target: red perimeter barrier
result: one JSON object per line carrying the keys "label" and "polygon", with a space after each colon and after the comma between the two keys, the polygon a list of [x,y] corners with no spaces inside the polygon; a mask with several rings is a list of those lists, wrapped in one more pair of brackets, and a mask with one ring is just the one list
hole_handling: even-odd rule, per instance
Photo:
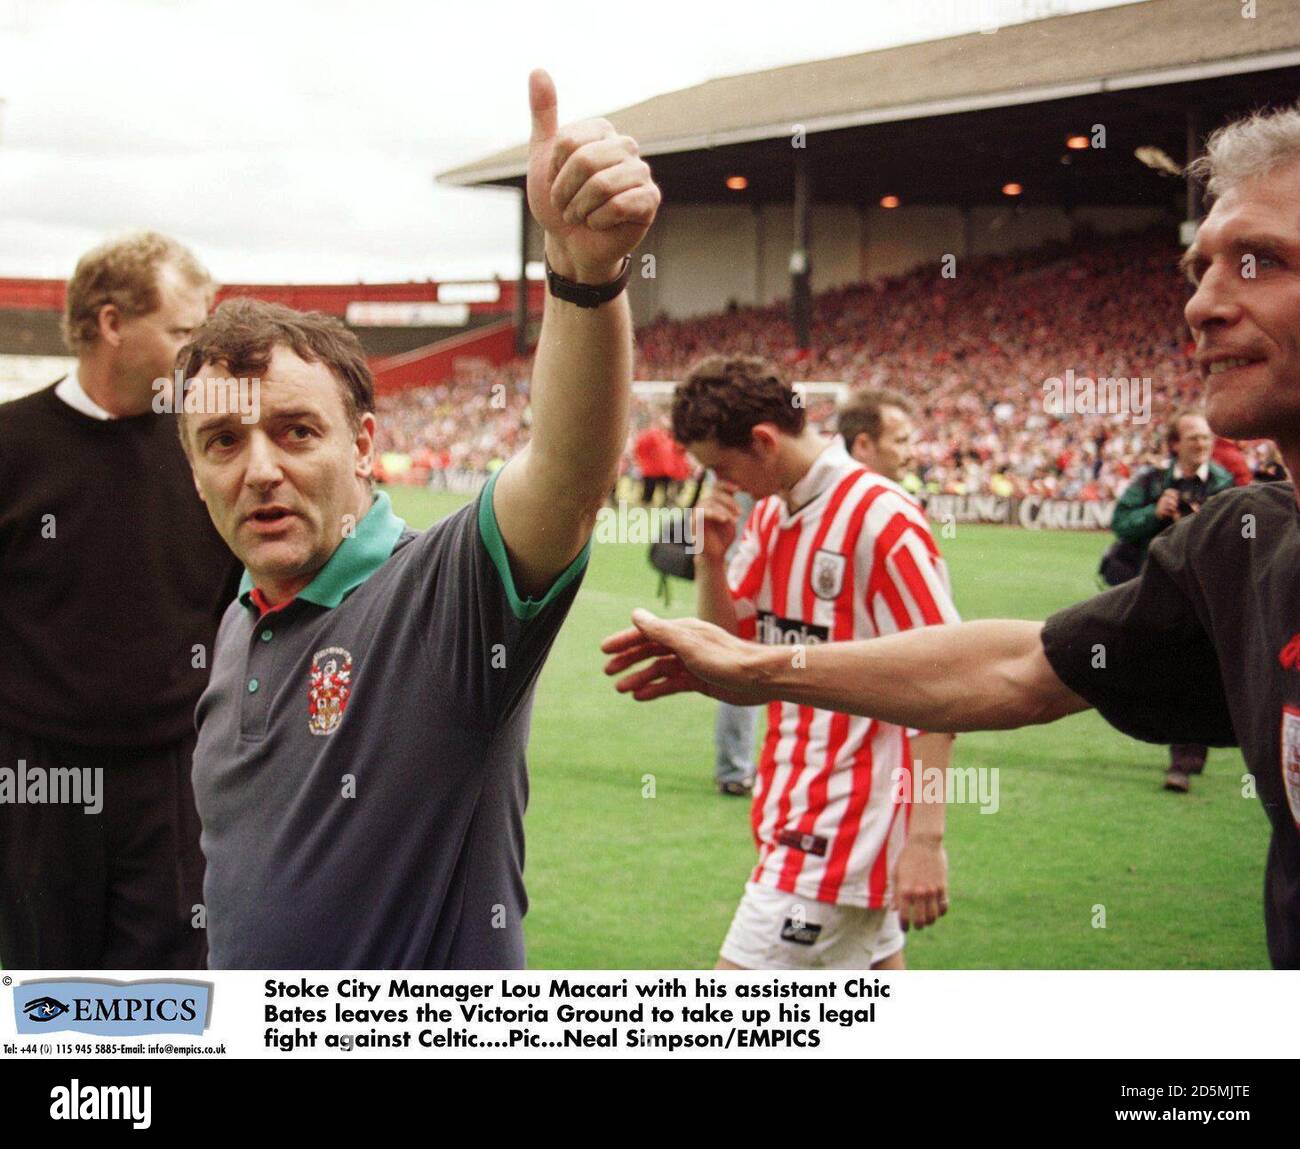
{"label": "red perimeter barrier", "polygon": [[471,359],[485,361],[496,366],[514,357],[514,326],[510,319],[452,336],[403,354],[371,362],[377,394],[387,394],[444,381],[454,375],[458,360]]}
{"label": "red perimeter barrier", "polygon": [[[350,302],[438,302],[439,282],[417,283],[293,285],[226,284],[219,287],[218,302],[235,296],[252,297],[302,310],[316,310],[343,317]],[[0,278],[0,309],[63,311],[66,284],[64,280]],[[468,304],[472,315],[513,314],[517,283],[512,280],[497,281],[500,293],[497,301]],[[532,281],[528,290],[530,311],[541,311],[545,286],[541,281]]]}

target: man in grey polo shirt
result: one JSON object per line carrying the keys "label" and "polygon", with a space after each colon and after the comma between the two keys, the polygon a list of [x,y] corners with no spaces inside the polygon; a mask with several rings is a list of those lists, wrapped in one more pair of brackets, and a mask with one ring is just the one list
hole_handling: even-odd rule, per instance
{"label": "man in grey polo shirt", "polygon": [[[200,493],[219,532],[246,567],[244,583],[220,626],[209,687],[198,705],[195,789],[203,829],[210,958],[212,968],[509,968],[523,965],[523,813],[528,791],[524,757],[535,679],[581,580],[597,512],[612,484],[626,431],[632,357],[630,316],[623,291],[632,252],[653,220],[660,196],[633,142],[598,120],[557,130],[554,87],[539,71],[529,80],[533,122],[528,178],[529,205],[545,232],[550,289],[532,377],[532,442],[496,474],[475,502],[421,534],[411,532],[370,484],[375,428],[371,379],[357,340],[333,319],[242,299],[220,306],[179,358],[189,404],[180,428]],[[243,410],[221,410],[222,379],[258,378],[256,421]]]}

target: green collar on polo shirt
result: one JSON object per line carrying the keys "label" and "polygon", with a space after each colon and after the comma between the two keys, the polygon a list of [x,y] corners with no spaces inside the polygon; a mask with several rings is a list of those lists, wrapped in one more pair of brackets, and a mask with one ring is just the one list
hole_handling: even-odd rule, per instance
{"label": "green collar on polo shirt", "polygon": [[[399,537],[406,528],[406,523],[393,512],[387,492],[379,491],[369,511],[351,536],[344,537],[329,559],[312,580],[296,597],[327,608],[337,607],[350,592],[363,583],[390,557]],[[240,603],[253,610],[259,609],[251,599],[254,582],[246,569],[239,587]]]}

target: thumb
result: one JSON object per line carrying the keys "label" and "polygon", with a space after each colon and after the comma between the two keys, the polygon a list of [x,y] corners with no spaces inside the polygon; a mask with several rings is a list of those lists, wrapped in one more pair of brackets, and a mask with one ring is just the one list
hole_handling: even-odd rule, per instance
{"label": "thumb", "polygon": [[660,642],[666,630],[666,623],[651,612],[642,608],[637,608],[632,611],[632,621],[637,628],[648,637]]}
{"label": "thumb", "polygon": [[547,140],[555,134],[557,129],[557,92],[553,81],[545,69],[536,69],[529,76],[529,95],[532,120],[531,142],[535,143]]}

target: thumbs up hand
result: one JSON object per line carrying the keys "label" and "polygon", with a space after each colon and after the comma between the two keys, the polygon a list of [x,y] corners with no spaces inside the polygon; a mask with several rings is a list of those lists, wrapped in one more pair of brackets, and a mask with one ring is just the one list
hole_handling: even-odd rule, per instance
{"label": "thumbs up hand", "polygon": [[531,212],[545,232],[546,254],[554,270],[566,279],[600,285],[618,277],[624,259],[640,243],[654,219],[661,198],[647,164],[639,158],[636,140],[618,134],[607,120],[595,119],[558,127],[556,89],[548,73],[539,69],[530,74],[529,89],[532,122],[526,191]]}

